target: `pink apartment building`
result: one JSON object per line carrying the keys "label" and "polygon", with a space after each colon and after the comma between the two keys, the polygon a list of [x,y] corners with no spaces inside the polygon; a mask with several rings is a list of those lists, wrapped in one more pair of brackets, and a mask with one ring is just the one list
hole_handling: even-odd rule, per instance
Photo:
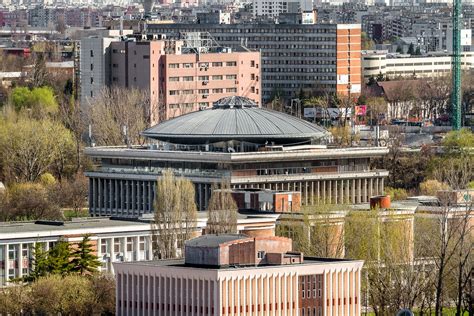
{"label": "pink apartment building", "polygon": [[360,273],[363,263],[359,261],[302,257],[302,253],[292,252],[292,239],[271,236],[265,237],[249,237],[242,235],[204,235],[186,242],[185,259],[128,263],[114,263],[117,283],[116,294],[116,315],[233,315],[295,315],[305,316],[340,315],[360,315]]}
{"label": "pink apartment building", "polygon": [[110,48],[110,81],[112,85],[130,88],[134,87],[148,91],[150,95],[150,108],[153,123],[169,119],[187,113],[210,107],[218,100],[223,97],[236,95],[247,97],[260,104],[261,96],[261,70],[260,53],[247,50],[243,47],[236,51],[229,48],[216,46],[208,47],[191,46],[185,41],[181,41],[161,39],[145,40],[128,40],[112,42]]}

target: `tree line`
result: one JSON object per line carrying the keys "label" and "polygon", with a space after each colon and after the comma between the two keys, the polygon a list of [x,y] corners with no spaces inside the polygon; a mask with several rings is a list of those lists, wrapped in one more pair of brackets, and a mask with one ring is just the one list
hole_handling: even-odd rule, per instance
{"label": "tree line", "polygon": [[32,270],[28,275],[9,282],[18,283],[0,290],[0,314],[25,315],[48,315],[52,314],[71,315],[90,315],[94,314],[107,315],[113,315],[115,311],[115,281],[112,276],[98,273],[98,269],[101,264],[94,252],[89,236],[84,236],[82,240],[76,244],[72,245],[66,241],[60,240],[49,250],[44,249],[44,243],[37,242],[32,249],[31,261]]}

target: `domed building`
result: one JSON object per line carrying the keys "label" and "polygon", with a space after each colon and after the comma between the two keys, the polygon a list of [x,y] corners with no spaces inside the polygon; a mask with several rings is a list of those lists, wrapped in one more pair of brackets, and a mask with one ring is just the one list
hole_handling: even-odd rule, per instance
{"label": "domed building", "polygon": [[96,168],[86,173],[90,180],[89,208],[92,216],[120,216],[137,217],[147,213],[152,213],[156,182],[165,169],[171,169],[176,175],[189,178],[195,185],[198,210],[206,210],[213,185],[225,180],[230,182],[232,188],[300,192],[302,204],[313,204],[323,201],[329,203],[354,203],[367,202],[370,196],[383,193],[384,179],[389,173],[384,170],[372,170],[369,163],[371,158],[381,156],[389,151],[385,148],[327,148],[324,144],[330,135],[324,128],[301,119],[280,112],[258,107],[251,99],[233,96],[220,99],[212,108],[186,114],[161,123],[144,131],[142,135],[150,140],[147,146],[122,147],[93,147],[85,149],[85,153],[95,161]]}
{"label": "domed building", "polygon": [[166,143],[189,145],[194,145],[196,149],[212,151],[231,151],[244,152],[258,150],[261,146],[274,145],[282,145],[287,146],[319,143],[329,135],[324,128],[306,121],[284,113],[259,107],[252,99],[236,96],[219,99],[212,108],[183,115],[161,123],[143,132],[143,136]]}

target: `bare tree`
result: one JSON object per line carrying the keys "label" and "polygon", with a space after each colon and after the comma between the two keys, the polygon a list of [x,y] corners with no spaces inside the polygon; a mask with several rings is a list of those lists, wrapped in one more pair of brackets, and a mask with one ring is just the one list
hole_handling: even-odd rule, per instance
{"label": "bare tree", "polygon": [[209,202],[208,211],[207,234],[218,234],[237,233],[237,223],[238,209],[235,201],[231,193],[230,182],[223,181],[218,188],[214,186]]}
{"label": "bare tree", "polygon": [[311,256],[335,258],[343,258],[344,254],[344,219],[345,213],[342,206],[329,204],[319,204],[319,205],[306,207],[301,213],[289,215],[285,215],[285,217],[280,218],[280,224],[277,226],[276,235],[288,237],[292,239],[295,250],[302,252],[306,255]]}
{"label": "bare tree", "polygon": [[91,125],[94,140],[99,145],[118,145],[139,144],[143,142],[140,132],[150,126],[151,115],[149,105],[149,94],[141,90],[113,87],[103,89],[99,95],[91,100],[88,108],[83,112],[88,114],[87,123]]}
{"label": "bare tree", "polygon": [[193,184],[189,180],[183,179],[176,179],[171,170],[166,170],[158,181],[156,190],[154,222],[152,224],[154,257],[164,259],[179,257],[178,247],[184,245],[184,241],[190,238],[196,226],[197,209],[194,201],[195,193]]}

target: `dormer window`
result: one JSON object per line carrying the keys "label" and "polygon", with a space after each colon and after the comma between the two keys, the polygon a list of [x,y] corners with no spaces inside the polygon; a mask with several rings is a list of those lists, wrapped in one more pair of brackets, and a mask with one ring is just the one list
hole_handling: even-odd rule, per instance
{"label": "dormer window", "polygon": [[265,255],[265,251],[258,251],[257,256],[258,259],[263,259]]}

